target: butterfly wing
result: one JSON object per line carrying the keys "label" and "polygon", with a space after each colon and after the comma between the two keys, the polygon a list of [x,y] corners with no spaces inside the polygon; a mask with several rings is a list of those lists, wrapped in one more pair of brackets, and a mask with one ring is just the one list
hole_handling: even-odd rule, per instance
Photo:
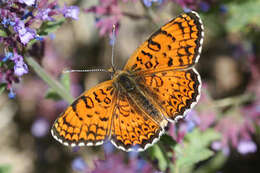
{"label": "butterfly wing", "polygon": [[203,39],[203,26],[199,16],[196,12],[192,11],[192,12],[182,14],[169,22],[163,26],[138,48],[128,61],[124,69],[135,73],[139,72],[144,73],[151,73],[157,71],[163,71],[175,69],[184,69],[189,67],[193,65],[198,61],[201,50]]}
{"label": "butterfly wing", "polygon": [[171,71],[159,72],[152,74],[147,74],[143,76],[139,77],[138,82],[143,91],[147,92],[148,94],[153,96],[162,109],[164,110],[166,118],[170,121],[173,121],[184,116],[188,110],[192,108],[196,104],[199,99],[200,95],[200,90],[201,86],[200,77],[197,71],[191,68],[191,69],[184,71]]}
{"label": "butterfly wing", "polygon": [[54,138],[64,145],[77,146],[81,146],[85,145],[89,146],[94,145],[100,145],[105,140],[109,137],[111,128],[112,118],[112,114],[116,99],[114,98],[115,94],[115,90],[112,84],[113,80],[109,80],[100,84],[85,92],[70,105],[57,119],[54,123],[53,127],[51,131]]}
{"label": "butterfly wing", "polygon": [[[136,106],[126,94],[118,95],[118,99],[115,108],[113,116],[113,120],[111,134],[111,142],[117,147],[125,151],[142,151],[156,142],[159,138],[164,132],[164,127],[162,127],[150,117],[148,116]],[[167,121],[166,120],[165,125],[167,125]]]}

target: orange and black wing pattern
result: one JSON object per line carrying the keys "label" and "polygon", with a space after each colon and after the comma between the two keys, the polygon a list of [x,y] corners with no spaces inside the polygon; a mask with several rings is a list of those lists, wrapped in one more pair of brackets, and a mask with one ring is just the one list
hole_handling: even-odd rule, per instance
{"label": "orange and black wing pattern", "polygon": [[68,146],[81,146],[88,145],[86,146],[98,145],[102,144],[106,140],[108,139],[110,134],[112,121],[112,114],[116,99],[114,98],[115,94],[115,90],[112,84],[112,80],[109,80],[98,85],[89,90],[84,93],[71,104],[57,119],[54,123],[52,130],[53,137],[61,143]]}
{"label": "orange and black wing pattern", "polygon": [[114,112],[113,116],[113,120],[111,134],[111,142],[117,147],[125,151],[142,151],[155,143],[164,132],[164,127],[161,127],[158,123],[148,116],[138,108],[138,106],[133,103],[133,101],[125,95],[119,95]]}
{"label": "orange and black wing pattern", "polygon": [[204,35],[202,22],[201,22],[200,18],[196,12],[192,11],[191,12],[182,14],[169,22],[163,26],[157,31],[149,37],[149,39],[142,44],[135,52],[128,61],[124,69],[135,73],[152,73],[158,71],[165,71],[175,69],[184,69],[192,66],[198,61],[201,50]]}
{"label": "orange and black wing pattern", "polygon": [[142,88],[145,91],[155,99],[165,113],[167,120],[172,121],[176,120],[183,117],[186,113],[188,111],[198,102],[200,95],[200,90],[201,86],[200,77],[197,71],[191,68],[191,69],[184,71],[171,71],[159,72],[152,74],[147,74],[139,79],[139,84]]}

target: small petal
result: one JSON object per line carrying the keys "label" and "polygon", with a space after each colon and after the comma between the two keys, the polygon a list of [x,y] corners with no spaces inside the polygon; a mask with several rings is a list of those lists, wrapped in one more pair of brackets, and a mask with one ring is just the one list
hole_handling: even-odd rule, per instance
{"label": "small petal", "polygon": [[253,153],[257,151],[257,147],[256,145],[253,141],[247,140],[241,140],[239,143],[237,148],[239,153],[244,154]]}
{"label": "small petal", "polygon": [[9,52],[8,51],[5,55],[5,57],[1,60],[4,62],[5,62],[13,56],[13,53]]}
{"label": "small petal", "polygon": [[29,6],[31,6],[35,4],[35,0],[19,0],[20,3],[23,3]]}
{"label": "small petal", "polygon": [[31,129],[31,133],[36,137],[44,137],[49,131],[50,126],[49,122],[45,119],[44,118],[40,118],[40,119],[35,120],[33,124]]}
{"label": "small petal", "polygon": [[11,87],[9,94],[8,92],[8,96],[10,99],[14,99],[16,95],[13,91],[13,89]]}
{"label": "small petal", "polygon": [[67,7],[65,6],[62,12],[63,12],[64,17],[69,18],[71,18],[75,20],[78,20],[79,12],[79,7],[75,6],[71,6]]}
{"label": "small petal", "polygon": [[75,159],[72,161],[72,169],[75,171],[82,171],[80,172],[86,171],[87,167],[87,166],[86,162],[81,158],[79,157]]}
{"label": "small petal", "polygon": [[21,62],[17,63],[14,67],[14,71],[17,76],[21,76],[28,73],[28,67],[24,62]]}

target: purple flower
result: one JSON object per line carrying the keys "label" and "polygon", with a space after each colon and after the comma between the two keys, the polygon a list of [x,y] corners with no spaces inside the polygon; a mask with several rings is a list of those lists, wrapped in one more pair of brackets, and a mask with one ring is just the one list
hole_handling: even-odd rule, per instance
{"label": "purple flower", "polygon": [[213,125],[216,120],[216,112],[215,114],[214,110],[210,109],[206,109],[204,110],[203,110],[200,112],[199,113],[200,122],[199,125],[200,130],[204,131],[212,125]]}
{"label": "purple flower", "polygon": [[213,149],[217,151],[221,150],[225,156],[228,156],[230,154],[230,150],[228,146],[223,146],[221,142],[222,141],[214,141],[211,145],[212,149]]}
{"label": "purple flower", "polygon": [[21,3],[24,3],[29,6],[31,6],[35,4],[35,0],[17,0]]}
{"label": "purple flower", "polygon": [[69,7],[65,6],[63,10],[62,11],[62,12],[64,16],[65,17],[67,18],[71,18],[75,20],[78,20],[79,12],[79,7],[75,6],[67,6]]}
{"label": "purple flower", "polygon": [[28,68],[26,64],[25,64],[22,56],[16,53],[15,53],[13,57],[10,59],[13,60],[15,64],[14,67],[14,71],[17,76],[21,76],[27,73],[28,73]]}
{"label": "purple flower", "polygon": [[9,52],[8,51],[5,55],[5,57],[1,60],[4,62],[5,62],[13,56],[13,53]]}
{"label": "purple flower", "polygon": [[50,8],[46,8],[44,9],[40,9],[37,14],[36,17],[37,18],[44,21],[54,21],[54,18],[50,15],[52,11]]}
{"label": "purple flower", "polygon": [[40,118],[40,119],[35,120],[33,124],[31,129],[31,133],[36,137],[44,137],[49,131],[50,126],[49,122],[45,119],[44,118]]}
{"label": "purple flower", "polygon": [[113,25],[117,26],[116,27],[116,33],[117,33],[121,18],[122,18],[122,14],[117,2],[117,0],[100,0],[100,5],[96,6],[93,6],[85,10],[85,12],[89,13],[91,12],[95,14],[96,16],[96,27],[99,28],[100,32],[99,32],[101,36],[108,34],[111,36],[112,36]]}
{"label": "purple flower", "polygon": [[13,89],[11,88],[8,94],[8,96],[10,99],[14,99],[16,95],[13,91]]}
{"label": "purple flower", "polygon": [[209,11],[210,7],[210,4],[206,2],[202,2],[204,1],[200,2],[199,6],[202,11],[205,12]]}
{"label": "purple flower", "polygon": [[151,7],[153,2],[154,3],[160,4],[164,1],[162,0],[143,0],[144,5],[148,7]]}
{"label": "purple flower", "polygon": [[71,165],[73,170],[76,171],[83,172],[87,171],[88,166],[87,165],[85,161],[80,157],[78,157],[73,160]]}
{"label": "purple flower", "polygon": [[20,20],[17,20],[16,25],[15,23],[14,29],[18,34],[21,41],[25,46],[28,42],[36,37],[36,31],[33,29],[26,27],[25,26],[24,22]]}
{"label": "purple flower", "polygon": [[242,140],[238,143],[238,147],[237,148],[239,153],[244,154],[252,153],[256,152],[257,148],[256,144],[252,141],[250,140]]}
{"label": "purple flower", "polygon": [[197,1],[195,0],[172,0],[175,2],[179,4],[182,8],[187,9],[187,8],[190,9],[194,9],[192,10],[196,9],[197,5]]}

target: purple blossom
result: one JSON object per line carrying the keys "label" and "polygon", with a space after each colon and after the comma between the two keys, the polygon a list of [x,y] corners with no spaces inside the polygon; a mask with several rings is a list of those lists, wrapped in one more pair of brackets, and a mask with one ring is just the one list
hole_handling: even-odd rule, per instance
{"label": "purple blossom", "polygon": [[21,3],[24,3],[29,6],[31,6],[35,4],[35,0],[17,0]]}
{"label": "purple blossom", "polygon": [[151,7],[153,3],[161,4],[163,1],[164,0],[143,0],[144,5],[148,7]]}
{"label": "purple blossom", "polygon": [[10,59],[13,60],[15,64],[14,69],[14,71],[17,76],[21,76],[27,73],[28,73],[28,68],[26,64],[25,64],[22,56],[16,53],[15,53],[13,57]]}
{"label": "purple blossom", "polygon": [[54,21],[54,19],[55,18],[51,17],[51,12],[53,11],[49,8],[44,8],[46,9],[40,9],[37,14],[36,17],[37,18],[44,21]]}
{"label": "purple blossom", "polygon": [[63,10],[62,11],[62,12],[64,16],[64,17],[69,18],[76,20],[78,20],[79,12],[79,7],[75,6],[67,6],[69,7],[65,6]]}
{"label": "purple blossom", "polygon": [[21,41],[25,46],[28,42],[36,37],[36,31],[33,29],[26,27],[25,26],[24,22],[20,20],[17,20],[16,25],[15,23],[14,29],[18,34]]}
{"label": "purple blossom", "polygon": [[76,171],[82,172],[86,172],[88,167],[86,163],[81,157],[78,157],[73,160],[71,165],[73,170]]}
{"label": "purple blossom", "polygon": [[8,94],[8,96],[10,99],[14,99],[16,95],[13,90],[12,88],[11,88]]}
{"label": "purple blossom", "polygon": [[189,8],[187,9],[192,9],[193,10],[197,8],[197,2],[199,1],[193,0],[172,0],[175,2],[179,4],[182,8],[186,9]]}
{"label": "purple blossom", "polygon": [[126,173],[139,172],[155,172],[152,167],[152,166],[142,159],[137,159],[139,158],[135,157],[129,160],[128,163],[124,162],[122,155],[118,154],[112,154],[106,157],[108,158],[105,160],[98,160],[94,163],[96,163],[96,168],[90,173],[109,173],[122,172]]}
{"label": "purple blossom", "polygon": [[5,62],[13,56],[13,53],[9,52],[8,51],[5,55],[5,57],[1,60],[4,62]]}
{"label": "purple blossom", "polygon": [[257,151],[257,147],[255,143],[253,141],[249,140],[241,140],[240,142],[239,140],[238,146],[237,148],[239,153],[244,154],[253,153]]}
{"label": "purple blossom", "polygon": [[210,7],[210,4],[207,2],[202,2],[204,1],[200,2],[199,6],[202,11],[205,12],[209,11]]}
{"label": "purple blossom", "polygon": [[36,119],[33,124],[31,129],[31,133],[36,137],[42,137],[46,135],[49,131],[50,125],[48,120],[47,122],[47,120],[43,118],[38,118],[40,119]]}
{"label": "purple blossom", "polygon": [[170,134],[176,142],[180,143],[182,142],[185,135],[193,130],[200,122],[200,120],[197,114],[194,110],[191,110],[186,116],[186,117],[179,122],[177,126],[176,124],[171,124],[170,127],[170,131],[169,129]]}
{"label": "purple blossom", "polygon": [[90,12],[95,14],[97,19],[96,22],[96,27],[99,28],[100,32],[99,32],[101,36],[105,35],[106,34],[112,35],[113,25],[117,26],[116,27],[116,31],[117,31],[120,24],[120,21],[122,17],[122,14],[117,2],[117,0],[100,0],[98,6],[93,6],[87,9],[85,9],[85,12],[90,13]]}
{"label": "purple blossom", "polygon": [[[44,21],[55,21],[54,16],[62,15],[62,8],[57,7],[57,0],[42,0],[38,1],[34,0],[12,0],[8,1],[1,1],[0,16],[0,28],[4,28],[3,33],[5,34],[0,37],[0,42],[1,46],[5,51],[11,53],[6,53],[6,55],[1,57],[1,60],[3,63],[0,70],[1,83],[6,83],[7,88],[9,91],[13,83],[19,82],[19,77],[29,72],[28,71],[28,67],[23,58],[25,51],[29,42],[36,39],[37,40],[43,41],[43,37],[37,34],[37,30],[41,27]],[[67,6],[63,9],[67,9],[66,16],[73,18],[77,18],[77,6]],[[13,61],[15,65],[11,65],[9,60]]]}
{"label": "purple blossom", "polygon": [[211,145],[212,149],[217,150],[215,151],[220,151],[221,150],[222,151],[224,155],[228,156],[230,153],[230,151],[229,146],[223,146],[221,142],[222,141],[214,141]]}

